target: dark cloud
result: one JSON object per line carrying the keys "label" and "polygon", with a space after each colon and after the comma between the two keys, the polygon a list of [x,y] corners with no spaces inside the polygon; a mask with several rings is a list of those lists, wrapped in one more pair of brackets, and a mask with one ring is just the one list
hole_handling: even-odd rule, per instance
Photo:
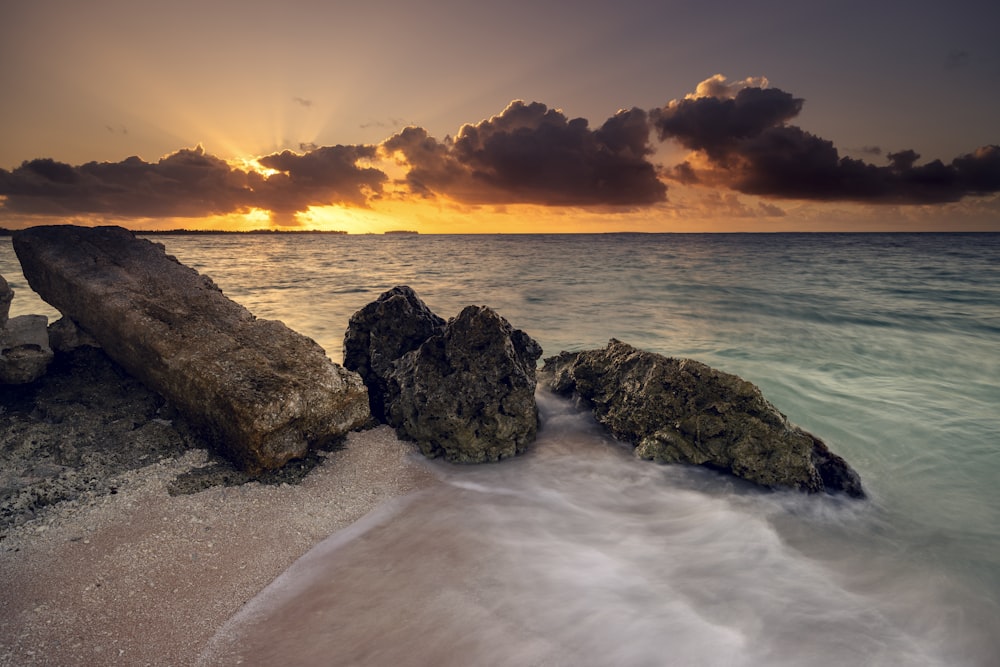
{"label": "dark cloud", "polygon": [[412,192],[424,196],[444,194],[464,203],[477,204],[527,203],[557,206],[627,206],[649,204],[666,200],[666,186],[657,178],[655,166],[650,162],[649,127],[646,113],[638,109],[619,112],[596,130],[591,130],[584,118],[569,119],[560,111],[537,102],[514,101],[499,115],[474,125],[464,125],[455,138],[437,141],[420,128],[406,128],[383,143],[383,149],[391,154],[401,153],[409,169],[405,181]]}
{"label": "dark cloud", "polygon": [[951,49],[948,53],[945,59],[944,66],[945,69],[950,70],[962,69],[968,65],[970,61],[970,55],[967,51],[960,49]]}
{"label": "dark cloud", "polygon": [[134,157],[115,163],[90,162],[76,167],[49,159],[39,159],[26,162],[11,172],[0,170],[0,194],[6,195],[3,209],[20,213],[58,215],[77,214],[97,214],[115,217],[192,217],[231,212],[246,207],[250,192],[245,172],[231,169],[224,161],[206,154],[199,148],[178,151],[153,164]]}
{"label": "dark cloud", "polygon": [[889,166],[878,166],[840,155],[833,143],[787,123],[801,111],[802,100],[778,89],[748,87],[729,97],[691,97],[673,102],[650,114],[661,140],[671,139],[705,156],[707,167],[687,160],[664,173],[683,183],[701,182],[724,185],[747,194],[812,200],[910,204],[954,202],[965,196],[991,193],[1000,190],[1000,163],[997,146],[989,146],[945,164],[937,160],[918,166],[919,155],[910,149],[887,154]]}
{"label": "dark cloud", "polygon": [[295,212],[304,211],[309,207],[336,204],[347,204],[367,207],[369,198],[378,196],[387,177],[384,172],[373,167],[360,167],[357,162],[372,159],[377,155],[375,146],[337,146],[319,148],[304,154],[285,151],[258,158],[258,162],[264,167],[275,169],[278,173],[256,183],[253,200],[256,206],[276,213],[278,222],[287,222]]}
{"label": "dark cloud", "polygon": [[385,120],[374,120],[363,123],[358,126],[362,129],[367,129],[372,127],[383,128],[389,128],[394,129],[403,127],[409,124],[404,119],[397,117],[392,117]]}
{"label": "dark cloud", "polygon": [[[866,158],[879,156],[880,165],[841,155],[833,143],[789,123],[802,111],[803,99],[770,87],[762,77],[730,82],[719,74],[699,84],[696,93],[648,113],[636,108],[620,111],[595,129],[584,118],[571,118],[541,103],[515,101],[495,117],[462,127],[456,136],[437,140],[421,127],[405,127],[378,146],[299,144],[300,153],[285,151],[258,158],[259,164],[274,171],[269,175],[234,166],[198,148],[181,150],[152,163],[134,156],[117,163],[87,163],[76,167],[49,159],[29,160],[11,171],[0,169],[0,214],[161,218],[218,215],[264,208],[278,224],[296,224],[296,214],[315,206],[336,205],[364,206],[386,195],[387,174],[376,166],[379,160],[395,157],[404,171],[392,193],[398,197],[446,197],[463,204],[631,207],[653,205],[666,200],[666,181],[726,187],[738,192],[776,198],[906,204],[946,202],[1000,191],[1000,146],[987,146],[946,163],[938,160],[923,163],[913,149],[884,153],[874,145],[851,152]],[[652,164],[651,130],[663,141],[673,140],[694,153],[683,162],[664,168]],[[779,209],[761,209],[754,213],[776,215]],[[310,101],[295,97],[296,102],[309,107]]]}
{"label": "dark cloud", "polygon": [[293,101],[300,106],[308,108],[313,106],[313,101],[311,100],[300,97],[294,97]]}
{"label": "dark cloud", "polygon": [[206,153],[200,146],[194,149],[183,149],[152,164],[134,156],[117,163],[90,163],[74,166],[48,159],[27,161],[12,171],[0,170],[0,193],[3,197],[2,210],[13,213],[47,215],[93,214],[110,217],[194,217],[241,212],[257,207],[275,212],[287,222],[296,211],[304,211],[311,205],[343,203],[363,205],[367,196],[378,193],[386,175],[376,169],[359,167],[356,161],[374,156],[374,147],[332,147],[319,149],[303,155],[286,152],[260,158],[261,163],[280,172],[268,178],[254,172],[231,167],[226,161]]}
{"label": "dark cloud", "polygon": [[733,152],[739,143],[757,135],[769,128],[780,125],[798,115],[802,108],[803,100],[777,89],[743,88],[732,98],[704,97],[677,101],[652,113],[652,119],[661,139],[673,138],[689,149],[704,151],[714,159],[721,160]]}
{"label": "dark cloud", "polygon": [[873,145],[866,145],[859,148],[848,149],[849,152],[858,153],[869,156],[880,156],[884,153],[881,147]]}

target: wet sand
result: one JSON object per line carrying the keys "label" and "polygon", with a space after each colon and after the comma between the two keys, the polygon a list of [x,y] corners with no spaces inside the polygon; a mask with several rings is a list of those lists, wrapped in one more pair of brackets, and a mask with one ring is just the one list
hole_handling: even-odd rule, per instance
{"label": "wet sand", "polygon": [[300,484],[271,486],[253,483],[230,487],[213,487],[191,495],[170,496],[166,487],[179,474],[209,461],[205,450],[195,450],[121,475],[115,494],[52,506],[33,520],[11,529],[0,543],[0,665],[192,665],[220,627],[246,603],[317,543],[369,513],[384,501],[436,483],[430,472],[413,457],[413,445],[399,441],[392,430],[385,426],[348,436],[345,448],[331,453]]}

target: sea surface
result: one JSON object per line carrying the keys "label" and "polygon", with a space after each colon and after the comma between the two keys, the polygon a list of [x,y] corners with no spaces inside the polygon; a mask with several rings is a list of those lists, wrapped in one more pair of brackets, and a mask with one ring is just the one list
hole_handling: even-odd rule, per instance
{"label": "sea surface", "polygon": [[[868,500],[764,491],[705,469],[638,462],[573,403],[538,390],[543,426],[528,455],[498,464],[472,467],[427,462],[443,484],[396,500],[319,545],[234,617],[205,654],[205,664],[472,665],[1000,665],[1000,244],[999,234],[777,234],[711,235],[350,236],[302,235],[156,236],[171,255],[211,277],[231,297],[261,317],[278,319],[319,342],[337,363],[349,316],[394,285],[409,284],[437,314],[448,319],[470,304],[488,305],[540,342],[546,355],[604,346],[611,337],[667,355],[693,358],[753,381],[790,420],[815,434],[859,470]],[[17,292],[11,314],[44,311],[19,276],[8,239],[0,247],[0,270]]]}

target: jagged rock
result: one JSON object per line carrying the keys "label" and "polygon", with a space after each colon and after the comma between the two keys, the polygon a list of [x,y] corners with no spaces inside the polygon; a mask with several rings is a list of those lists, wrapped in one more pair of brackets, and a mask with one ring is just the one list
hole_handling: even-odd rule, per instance
{"label": "jagged rock", "polygon": [[53,350],[60,352],[69,352],[81,346],[100,347],[99,343],[89,334],[81,329],[68,317],[63,317],[48,326],[49,343]]}
{"label": "jagged rock", "polygon": [[637,457],[665,463],[693,463],[720,469],[769,488],[790,488],[808,492],[841,491],[853,497],[865,497],[858,474],[840,457],[832,453],[821,440],[788,422],[787,418],[769,403],[753,383],[692,360],[670,358],[640,350],[612,338],[607,348],[559,355],[545,360],[540,376],[556,393],[578,395],[591,403],[597,420],[619,439],[633,444]]}
{"label": "jagged rock", "polygon": [[203,430],[222,452],[249,472],[278,468],[291,459],[305,455],[310,446],[334,439],[370,420],[366,390],[359,376],[331,363],[317,343],[289,329],[281,322],[259,319],[226,297],[211,280],[167,255],[161,245],[138,239],[125,229],[114,227],[47,226],[14,232],[13,245],[31,288],[96,339],[110,358],[170,401],[188,420]]}
{"label": "jagged rock", "polygon": [[53,357],[53,352],[50,347],[47,330],[47,317],[43,315],[24,315],[8,319],[5,325],[0,331],[0,383],[9,384],[25,384],[35,381],[44,374]]}
{"label": "jagged rock", "polygon": [[386,396],[395,391],[395,384],[388,382],[393,363],[405,354],[416,349],[430,337],[443,332],[446,322],[431,311],[409,286],[396,286],[380,295],[377,300],[368,304],[351,317],[345,336],[343,352],[343,366],[359,374],[368,388],[371,413],[379,421],[386,421],[385,410]]}
{"label": "jagged rock", "polygon": [[14,294],[12,290],[2,275],[0,275],[0,330],[2,330],[8,321],[9,310]]}
{"label": "jagged rock", "polygon": [[474,463],[494,461],[521,453],[536,436],[538,424],[537,406],[534,399],[536,361],[541,355],[541,347],[524,332],[513,328],[505,319],[488,307],[469,306],[447,324],[442,332],[429,337],[418,349],[405,354],[393,364],[388,382],[396,385],[386,401],[386,418],[400,436],[415,441],[427,457],[442,456],[451,462]]}

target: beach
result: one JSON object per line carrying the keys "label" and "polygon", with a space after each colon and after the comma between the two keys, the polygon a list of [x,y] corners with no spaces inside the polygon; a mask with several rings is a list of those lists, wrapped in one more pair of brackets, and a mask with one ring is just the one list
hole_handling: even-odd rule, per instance
{"label": "beach", "polygon": [[[211,278],[258,317],[275,319],[316,340],[336,363],[350,315],[394,285],[410,284],[434,312],[449,318],[471,304],[487,304],[540,343],[546,354],[604,347],[612,336],[646,350],[699,361],[753,382],[790,421],[822,439],[860,474],[868,499],[768,491],[698,466],[655,466],[600,430],[586,407],[539,389],[540,432],[524,454],[495,465],[461,466],[423,459],[385,427],[350,434],[341,450],[320,452],[312,472],[245,484],[219,466],[163,402],[108,368],[89,381],[86,361],[52,370],[54,390],[22,400],[16,391],[0,397],[0,455],[0,488],[15,489],[0,510],[0,664],[178,664],[640,665],[685,664],[724,665],[993,665],[998,651],[1000,519],[997,491],[998,309],[997,235],[568,235],[451,237],[420,234],[404,241],[391,236],[169,237],[167,251]],[[8,248],[0,247],[0,268],[17,292],[12,315],[39,312]]]}
{"label": "beach", "polygon": [[170,496],[167,486],[181,473],[209,462],[206,450],[195,450],[119,475],[115,493],[52,505],[31,521],[10,529],[0,548],[0,665],[191,665],[218,629],[248,601],[315,544],[365,515],[383,501],[431,484],[433,476],[413,458],[413,446],[398,440],[392,430],[385,426],[349,435],[343,449],[331,452],[298,484],[217,486],[192,494]]}

